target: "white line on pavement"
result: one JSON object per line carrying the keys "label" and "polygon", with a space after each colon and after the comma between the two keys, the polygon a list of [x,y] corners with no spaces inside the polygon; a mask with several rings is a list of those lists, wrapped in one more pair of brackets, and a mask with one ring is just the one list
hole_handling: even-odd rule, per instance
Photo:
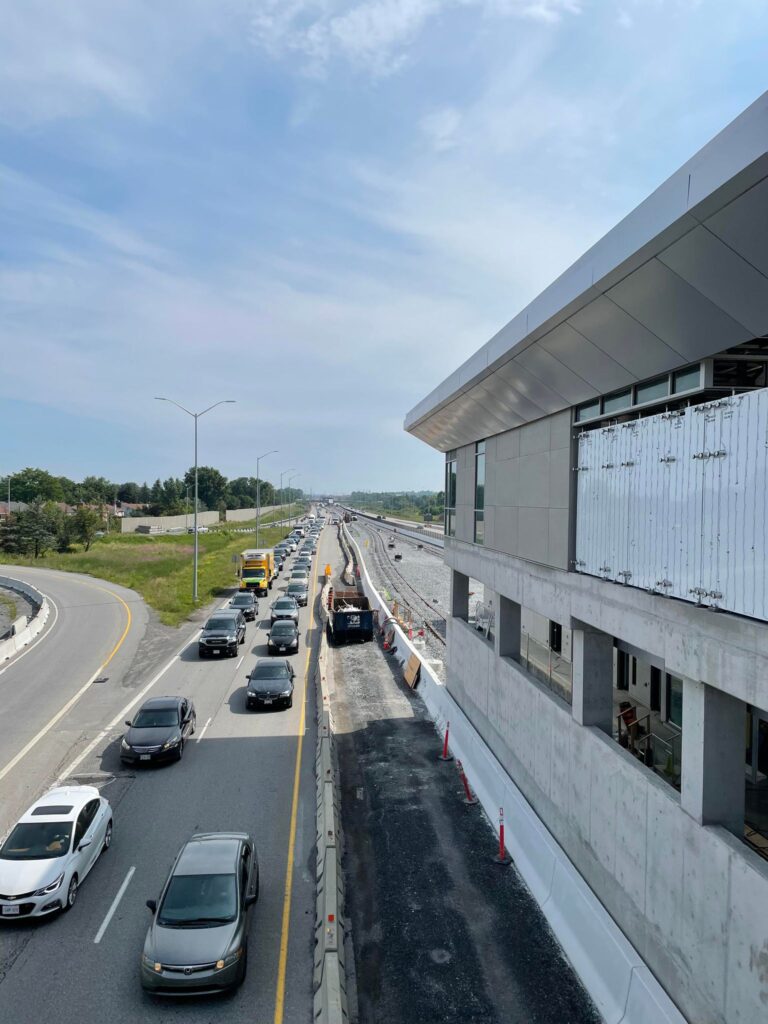
{"label": "white line on pavement", "polygon": [[204,726],[200,734],[197,738],[195,742],[198,743],[201,741],[204,736],[207,729],[212,721],[212,717],[209,717]]}
{"label": "white line on pavement", "polygon": [[0,675],[13,666],[27,654],[31,652],[35,647],[50,635],[56,623],[59,613],[58,607],[51,597],[42,592],[43,596],[54,609],[54,615],[53,620],[36,640],[21,653],[11,658],[8,664],[3,667],[0,671]]}
{"label": "white line on pavement", "polygon": [[186,649],[200,631],[199,626],[165,665],[131,700],[84,749],[58,777],[57,784],[61,784],[65,779],[73,774],[76,769],[82,762],[94,749],[125,717],[128,713],[162,677]]}
{"label": "white line on pavement", "polygon": [[113,901],[94,939],[94,944],[99,944],[128,886],[135,871],[135,866],[132,866],[129,871]]}

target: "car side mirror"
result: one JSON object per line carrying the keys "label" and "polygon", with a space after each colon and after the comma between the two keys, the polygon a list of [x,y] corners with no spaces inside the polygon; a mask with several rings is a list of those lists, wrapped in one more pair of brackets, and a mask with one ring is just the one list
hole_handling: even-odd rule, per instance
{"label": "car side mirror", "polygon": [[256,903],[258,898],[256,894],[247,894],[244,903],[246,907],[252,905]]}
{"label": "car side mirror", "polygon": [[156,900],[151,899],[146,901],[146,905],[154,915],[157,909],[157,904]]}
{"label": "car side mirror", "polygon": [[126,720],[125,723],[126,726],[131,727],[131,722],[130,720]]}
{"label": "car side mirror", "polygon": [[89,847],[92,843],[92,839],[88,839],[80,842],[78,846],[78,851],[81,851]]}

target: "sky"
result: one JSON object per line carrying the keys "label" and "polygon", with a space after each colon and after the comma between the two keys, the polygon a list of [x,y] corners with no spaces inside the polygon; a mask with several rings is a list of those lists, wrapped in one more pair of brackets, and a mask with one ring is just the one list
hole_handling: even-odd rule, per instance
{"label": "sky", "polygon": [[232,477],[255,474],[257,455],[278,448],[260,467],[267,480],[290,468],[296,485],[317,493],[369,489],[441,489],[443,457],[402,431],[404,414],[767,87],[768,5],[764,0],[108,0],[0,0],[0,476],[31,464],[77,479],[93,473],[121,482],[179,475],[193,462],[193,421],[155,396],[169,396],[193,411],[232,398],[199,421],[200,460]]}

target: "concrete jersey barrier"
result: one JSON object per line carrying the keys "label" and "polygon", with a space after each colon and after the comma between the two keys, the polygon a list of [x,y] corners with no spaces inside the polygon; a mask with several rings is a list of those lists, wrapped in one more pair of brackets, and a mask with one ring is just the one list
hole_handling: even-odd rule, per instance
{"label": "concrete jersey barrier", "polygon": [[13,624],[13,634],[7,639],[0,642],[0,662],[6,661],[29,644],[43,629],[47,621],[50,610],[48,602],[44,595],[35,588],[15,578],[0,576],[0,586],[19,592],[28,598],[38,609],[30,619],[19,619]]}
{"label": "concrete jersey barrier", "polygon": [[[686,1024],[685,1019],[533,810],[423,656],[394,621],[390,622],[395,634],[394,655],[402,668],[413,653],[422,660],[418,692],[441,734],[450,721],[449,748],[462,761],[475,792],[496,832],[499,808],[503,807],[506,820],[506,845],[520,873],[542,909],[564,951],[607,1024]],[[391,613],[370,579],[358,545],[347,533],[347,540],[355,555],[364,592],[384,619]]]}

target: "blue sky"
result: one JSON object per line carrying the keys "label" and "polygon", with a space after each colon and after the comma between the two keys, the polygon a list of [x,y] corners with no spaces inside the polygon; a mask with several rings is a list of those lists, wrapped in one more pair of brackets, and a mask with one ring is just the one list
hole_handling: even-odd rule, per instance
{"label": "blue sky", "polygon": [[767,87],[768,4],[763,0],[167,0],[69,0],[65,3],[0,0],[0,312],[2,431],[0,474],[33,464],[77,478],[93,472],[121,481],[179,475],[191,461],[191,420],[152,397],[162,393],[196,409],[224,397],[237,400],[201,420],[200,459],[232,476],[253,474],[260,451],[281,449],[261,467],[267,479],[295,466],[299,484],[319,490],[440,488],[443,458],[401,431],[404,413]]}

